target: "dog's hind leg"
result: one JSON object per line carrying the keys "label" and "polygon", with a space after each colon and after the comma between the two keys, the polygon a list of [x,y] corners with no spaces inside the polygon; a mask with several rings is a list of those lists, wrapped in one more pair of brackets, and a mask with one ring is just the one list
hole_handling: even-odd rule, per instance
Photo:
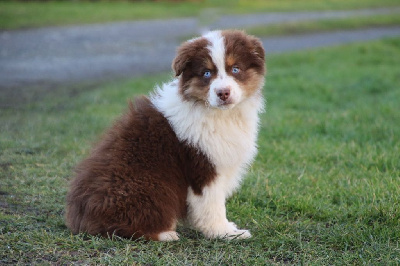
{"label": "dog's hind leg", "polygon": [[158,242],[159,241],[163,241],[166,242],[179,240],[179,236],[177,232],[175,231],[164,231],[166,232],[159,233],[157,237]]}

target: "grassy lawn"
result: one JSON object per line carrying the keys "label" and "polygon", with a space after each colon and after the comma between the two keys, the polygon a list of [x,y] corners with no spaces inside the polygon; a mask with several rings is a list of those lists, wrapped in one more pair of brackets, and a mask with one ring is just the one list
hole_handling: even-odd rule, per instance
{"label": "grassy lawn", "polygon": [[399,0],[383,0],[379,1],[373,0],[305,0],[301,1],[295,0],[271,0],[267,1],[257,0],[253,1],[247,0],[228,0],[230,1],[216,0],[191,1],[183,2],[169,2],[159,1],[155,2],[147,1],[130,2],[120,1],[99,1],[95,2],[85,1],[55,1],[37,2],[33,1],[21,2],[7,0],[5,1],[0,1],[0,29],[15,29],[62,25],[81,24],[116,21],[150,19],[158,19],[175,17],[196,16],[207,14],[210,9],[215,10],[211,13],[230,14],[257,12],[281,11],[318,10],[328,10],[351,9],[400,6]]}
{"label": "grassy lawn", "polygon": [[0,264],[33,263],[127,264],[176,265],[193,264],[208,265],[262,265],[266,263],[291,264],[400,264],[400,115],[399,111],[400,85],[399,67],[400,39],[386,40],[268,57],[269,72],[266,84],[267,112],[263,114],[259,142],[259,154],[241,189],[228,203],[228,217],[240,226],[251,230],[254,237],[248,240],[228,242],[204,239],[200,234],[185,228],[177,228],[182,237],[180,241],[172,243],[135,242],[118,239],[112,240],[83,235],[72,236],[64,224],[63,217],[65,196],[74,165],[87,154],[91,145],[101,133],[126,107],[126,101],[135,94],[146,93],[157,83],[167,80],[170,74],[151,76],[104,85],[96,90],[86,91],[73,95],[64,94],[37,102],[18,109],[1,109],[0,117]]}
{"label": "grassy lawn", "polygon": [[354,17],[342,19],[333,19],[312,21],[296,22],[284,23],[275,25],[254,27],[245,30],[249,33],[258,36],[287,35],[292,34],[299,34],[315,32],[320,32],[336,30],[341,30],[356,29],[372,27],[379,27],[400,25],[400,14],[389,14],[385,15],[362,17]]}

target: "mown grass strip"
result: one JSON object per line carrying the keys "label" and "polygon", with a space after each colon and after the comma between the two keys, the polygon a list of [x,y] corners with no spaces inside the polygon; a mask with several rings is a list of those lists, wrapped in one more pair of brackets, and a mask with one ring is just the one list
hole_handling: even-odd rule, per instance
{"label": "mown grass strip", "polygon": [[328,1],[316,0],[297,1],[293,0],[277,1],[279,0],[265,1],[233,0],[228,2],[220,0],[216,1],[208,0],[203,1],[172,2],[164,1],[135,1],[131,2],[119,1],[43,1],[20,1],[0,1],[0,29],[23,29],[49,26],[72,25],[130,20],[158,19],[193,16],[206,16],[210,12],[218,14],[239,14],[257,12],[314,10],[338,10],[368,8],[399,6],[398,0],[384,0],[380,1],[368,0],[361,1],[353,0],[348,1],[342,0],[332,0]]}
{"label": "mown grass strip", "polygon": [[373,27],[382,27],[400,25],[400,14],[389,14],[385,15],[362,17],[354,17],[342,19],[336,19],[294,22],[266,26],[260,26],[248,28],[245,30],[251,34],[262,37],[280,35],[300,34],[318,32],[322,32],[338,30],[346,30]]}

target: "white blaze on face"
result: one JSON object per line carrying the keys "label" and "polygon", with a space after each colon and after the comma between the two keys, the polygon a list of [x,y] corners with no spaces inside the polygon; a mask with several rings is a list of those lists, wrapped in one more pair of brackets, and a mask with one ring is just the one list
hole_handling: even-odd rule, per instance
{"label": "white blaze on face", "polygon": [[[234,79],[234,78],[226,73],[225,64],[225,49],[224,38],[219,31],[208,32],[204,37],[208,39],[211,44],[207,47],[210,52],[211,57],[214,63],[217,68],[217,77],[212,81],[210,85],[210,89],[208,93],[208,101],[211,107],[216,107],[224,109],[228,109],[232,107],[241,101],[242,96],[242,92],[238,84]],[[225,101],[221,100],[218,94],[221,90],[229,90],[229,99]]]}

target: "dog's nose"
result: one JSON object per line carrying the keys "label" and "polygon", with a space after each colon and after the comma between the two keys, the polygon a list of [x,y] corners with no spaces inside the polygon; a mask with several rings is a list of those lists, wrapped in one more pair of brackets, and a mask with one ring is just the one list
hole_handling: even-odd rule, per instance
{"label": "dog's nose", "polygon": [[229,98],[230,94],[230,90],[229,88],[226,88],[222,89],[218,89],[216,92],[217,96],[223,101],[225,101]]}

